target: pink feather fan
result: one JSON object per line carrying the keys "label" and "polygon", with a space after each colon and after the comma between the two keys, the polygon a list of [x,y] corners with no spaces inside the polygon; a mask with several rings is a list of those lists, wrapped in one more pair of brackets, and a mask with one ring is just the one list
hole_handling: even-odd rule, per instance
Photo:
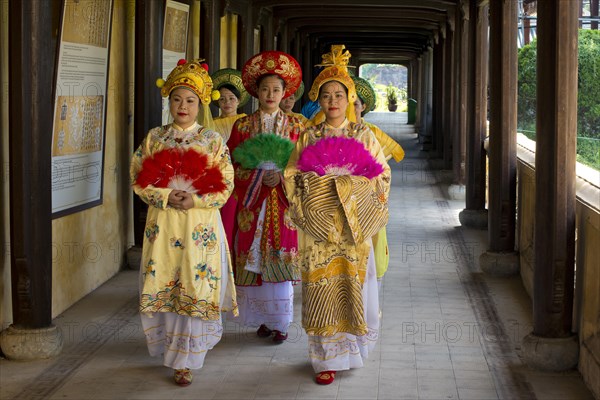
{"label": "pink feather fan", "polygon": [[316,172],[319,176],[328,175],[348,175],[363,176],[369,179],[376,177],[383,172],[384,168],[371,154],[360,141],[352,138],[340,137],[328,137],[320,140],[313,144],[306,147],[302,152],[297,163],[297,168],[303,172]]}

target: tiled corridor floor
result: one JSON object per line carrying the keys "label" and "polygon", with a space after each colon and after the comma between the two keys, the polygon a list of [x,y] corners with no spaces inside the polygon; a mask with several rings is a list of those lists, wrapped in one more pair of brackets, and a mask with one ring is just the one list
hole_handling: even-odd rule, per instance
{"label": "tiled corridor floor", "polygon": [[[511,399],[593,399],[578,372],[547,373],[531,370],[520,358],[520,339],[531,331],[530,301],[518,277],[499,279],[484,275],[478,267],[478,256],[486,250],[487,232],[461,228],[457,216],[465,202],[448,200],[442,172],[429,170],[425,152],[420,152],[416,137],[405,123],[406,114],[371,113],[369,118],[397,139],[405,149],[408,156],[399,164],[394,164],[388,229],[391,257],[390,267],[382,285],[382,327],[377,347],[364,368],[339,373],[331,386],[316,386],[307,355],[307,339],[298,322],[291,327],[289,340],[278,347],[256,336],[255,332],[227,322],[223,340],[207,355],[204,368],[195,372],[193,385],[184,389],[172,382],[172,370],[162,366],[160,359],[149,358],[137,311],[137,271],[124,270],[57,318],[54,323],[63,331],[65,346],[60,356],[51,360],[28,362],[12,362],[0,358],[0,399]],[[299,322],[301,298],[296,286],[295,320]]]}

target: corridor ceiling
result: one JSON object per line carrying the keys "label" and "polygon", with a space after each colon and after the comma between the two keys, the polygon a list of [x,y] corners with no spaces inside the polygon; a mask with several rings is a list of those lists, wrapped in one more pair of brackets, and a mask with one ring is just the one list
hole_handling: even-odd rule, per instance
{"label": "corridor ceiling", "polygon": [[441,35],[449,28],[448,21],[454,21],[455,13],[460,12],[457,5],[461,0],[366,0],[362,1],[342,0],[257,0],[253,2],[253,7],[266,7],[272,10],[275,26],[279,26],[280,30],[287,29],[288,38],[293,38],[296,33],[309,39],[311,43],[316,43],[318,52],[327,51],[331,44],[345,44],[352,54],[354,59],[364,63],[406,63],[418,56]]}

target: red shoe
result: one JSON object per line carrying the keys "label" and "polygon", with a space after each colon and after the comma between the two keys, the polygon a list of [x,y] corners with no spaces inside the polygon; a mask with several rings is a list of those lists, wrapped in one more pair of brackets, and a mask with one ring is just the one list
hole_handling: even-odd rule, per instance
{"label": "red shoe", "polygon": [[257,331],[257,335],[262,338],[264,338],[268,337],[272,335],[273,331],[266,327],[266,325],[262,324],[258,329]]}
{"label": "red shoe", "polygon": [[329,385],[330,384],[334,381],[335,377],[336,371],[323,371],[319,373],[316,376],[315,380],[317,384],[325,385]]}
{"label": "red shoe", "polygon": [[192,382],[193,377],[192,374],[191,370],[186,368],[187,369],[175,369],[174,372],[174,379],[177,384],[181,386],[189,386]]}
{"label": "red shoe", "polygon": [[277,330],[272,331],[276,334],[274,335],[273,339],[273,342],[276,344],[280,344],[284,342],[288,337],[288,335],[287,333],[283,333]]}

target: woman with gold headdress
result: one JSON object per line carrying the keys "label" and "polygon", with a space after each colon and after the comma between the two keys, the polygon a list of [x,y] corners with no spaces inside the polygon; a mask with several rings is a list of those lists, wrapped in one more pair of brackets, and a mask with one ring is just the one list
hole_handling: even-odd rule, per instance
{"label": "woman with gold headdress", "polygon": [[297,143],[284,174],[292,219],[298,228],[298,235],[302,284],[302,324],[308,335],[309,354],[318,384],[331,384],[337,371],[360,367],[376,343],[379,327],[377,283],[371,238],[387,222],[388,214],[387,203],[390,181],[390,170],[380,146],[370,129],[364,125],[355,122],[353,103],[356,98],[355,85],[347,70],[350,55],[343,45],[335,45],[323,57],[324,70],[317,76],[309,93],[310,100],[318,99],[321,107],[320,123],[306,129]]}
{"label": "woman with gold headdress", "polygon": [[214,347],[222,335],[222,312],[230,310],[237,315],[237,308],[232,270],[226,240],[218,210],[225,203],[233,188],[233,169],[227,148],[220,134],[197,123],[197,114],[202,113],[201,120],[209,126],[211,120],[209,107],[212,91],[212,82],[203,64],[198,60],[188,62],[181,60],[164,82],[161,78],[157,81],[163,97],[168,97],[173,123],[152,129],[131,158],[130,173],[133,190],[148,206],[140,274],[140,308],[142,324],[151,356],[163,356],[164,365],[173,369],[175,382],[183,387],[192,383],[192,369],[202,368],[207,351]]}
{"label": "woman with gold headdress", "polygon": [[293,295],[292,282],[299,280],[297,264],[297,233],[288,215],[288,204],[283,188],[282,171],[286,165],[295,142],[304,127],[298,119],[287,115],[279,108],[280,100],[294,94],[303,78],[299,64],[291,55],[278,51],[265,51],[254,56],[246,62],[242,70],[243,83],[248,92],[259,100],[259,109],[254,113],[236,121],[228,143],[234,160],[235,178],[235,195],[237,199],[237,227],[235,235],[235,273],[241,324],[258,327],[257,335],[264,338],[271,337],[274,343],[279,344],[287,339],[287,332],[293,317]]}
{"label": "woman with gold headdress", "polygon": [[[396,162],[400,162],[404,157],[404,151],[400,145],[377,126],[364,120],[364,115],[376,108],[376,92],[368,81],[360,77],[352,76],[356,87],[357,97],[353,104],[357,120],[369,127],[374,134],[381,146],[385,156],[388,161],[393,157]],[[386,230],[385,227],[372,237],[374,249],[378,283],[380,285],[389,264],[389,253]]]}

